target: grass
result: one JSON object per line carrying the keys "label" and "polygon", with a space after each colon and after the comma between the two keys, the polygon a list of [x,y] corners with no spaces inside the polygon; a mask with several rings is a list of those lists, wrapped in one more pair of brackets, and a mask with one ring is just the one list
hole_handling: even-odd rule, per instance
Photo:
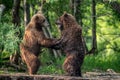
{"label": "grass", "polygon": [[112,69],[117,72],[120,72],[120,66],[119,61],[120,63],[120,59],[119,56],[120,58],[120,53],[99,53],[96,55],[87,55],[84,60],[84,62],[82,68],[84,72],[89,71],[93,71],[94,69],[103,70],[101,71],[106,71],[108,69]]}
{"label": "grass", "polygon": [[[42,53],[41,58],[40,56],[42,64],[42,65],[39,69],[38,74],[54,74],[52,75],[57,74],[59,75],[60,73],[60,75],[64,73],[63,68],[62,70],[62,65],[64,61],[65,57],[63,56],[60,58],[54,58],[54,59],[53,61],[53,56],[50,56],[52,55],[48,53],[46,49],[46,53]],[[44,49],[43,48],[43,50],[44,50]]]}

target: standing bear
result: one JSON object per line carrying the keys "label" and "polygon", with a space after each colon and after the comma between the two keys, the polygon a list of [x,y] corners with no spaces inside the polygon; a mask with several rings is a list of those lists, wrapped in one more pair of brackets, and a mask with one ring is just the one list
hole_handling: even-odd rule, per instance
{"label": "standing bear", "polygon": [[42,27],[43,27],[47,26],[48,22],[47,24],[45,17],[41,14],[38,13],[36,14],[32,17],[30,22],[29,23],[26,27],[25,32],[23,38],[23,40],[20,45],[21,56],[23,61],[27,64],[28,72],[31,76],[31,74],[36,74],[37,70],[38,71],[40,64],[40,59],[39,61],[38,56],[39,54],[41,49],[39,48],[44,47],[53,48],[54,42],[54,40],[52,39],[46,38],[43,32]]}
{"label": "standing bear", "polygon": [[56,24],[59,26],[59,27],[61,31],[61,38],[59,43],[59,47],[63,50],[66,55],[65,61],[64,62],[63,67],[66,73],[66,75],[71,76],[81,76],[81,67],[84,59],[85,51],[82,41],[82,30],[81,26],[79,26],[75,19],[71,14],[65,13],[57,20]]}

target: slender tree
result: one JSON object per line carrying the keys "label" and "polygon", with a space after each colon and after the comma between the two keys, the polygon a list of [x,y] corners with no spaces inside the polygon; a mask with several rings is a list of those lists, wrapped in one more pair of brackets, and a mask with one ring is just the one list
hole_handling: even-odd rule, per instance
{"label": "slender tree", "polygon": [[76,19],[81,26],[82,26],[82,13],[81,8],[82,0],[75,0],[75,3],[74,4],[76,5],[76,9],[75,14]]}
{"label": "slender tree", "polygon": [[97,46],[96,33],[96,4],[95,0],[92,0],[92,46],[93,50],[92,53],[93,53],[97,50]]}
{"label": "slender tree", "polygon": [[21,0],[14,0],[12,12],[12,21],[16,27],[17,26],[20,24],[20,18],[19,14],[20,4]]}
{"label": "slender tree", "polygon": [[24,22],[25,27],[29,22],[30,20],[30,5],[27,0],[24,0],[24,20],[25,24]]}
{"label": "slender tree", "polygon": [[86,54],[93,54],[97,52],[97,44],[96,31],[96,4],[95,0],[92,0],[92,6],[91,7],[92,11],[91,9],[92,13],[92,44],[91,48],[92,46],[91,50],[87,51],[89,50],[86,50]]}

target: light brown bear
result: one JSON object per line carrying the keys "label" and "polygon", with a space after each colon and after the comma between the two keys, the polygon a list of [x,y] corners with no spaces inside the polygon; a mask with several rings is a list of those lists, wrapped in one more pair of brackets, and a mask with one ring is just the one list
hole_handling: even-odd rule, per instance
{"label": "light brown bear", "polygon": [[32,17],[30,22],[29,23],[26,27],[25,32],[23,38],[23,40],[20,45],[21,56],[23,61],[27,64],[28,72],[31,76],[31,74],[36,74],[39,68],[40,64],[40,60],[38,58],[39,52],[40,54],[41,46],[51,48],[53,48],[54,42],[54,40],[52,39],[46,38],[43,32],[42,27],[45,27],[47,23],[45,17],[44,18],[43,14],[40,14],[38,13],[36,14]]}

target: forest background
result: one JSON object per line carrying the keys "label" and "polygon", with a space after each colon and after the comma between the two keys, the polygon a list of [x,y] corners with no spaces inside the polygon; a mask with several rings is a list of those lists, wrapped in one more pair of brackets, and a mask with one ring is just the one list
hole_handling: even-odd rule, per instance
{"label": "forest background", "polygon": [[[90,51],[91,51],[90,54],[86,54],[82,68],[82,72],[93,71],[101,71],[103,72],[109,69],[111,69],[115,71],[116,72],[120,72],[120,0],[0,0],[0,52],[0,73],[4,73],[8,72],[10,73],[19,72],[23,72],[27,69],[26,68],[25,64],[21,61],[19,48],[19,44],[21,41],[24,33],[25,27],[28,23],[29,22],[31,17],[38,11],[42,11],[43,13],[46,17],[50,25],[49,28],[45,28],[44,31],[47,37],[54,38],[59,38],[60,36],[60,32],[56,25],[55,26],[55,22],[58,18],[60,16],[64,13],[64,11],[73,15],[74,15],[77,21],[82,27],[83,38],[85,46],[86,53]],[[64,61],[65,55],[62,51],[58,51],[52,50],[45,48],[42,49],[42,54],[39,56],[42,62],[42,66],[40,68],[38,72],[40,74],[63,74],[62,65]]]}

